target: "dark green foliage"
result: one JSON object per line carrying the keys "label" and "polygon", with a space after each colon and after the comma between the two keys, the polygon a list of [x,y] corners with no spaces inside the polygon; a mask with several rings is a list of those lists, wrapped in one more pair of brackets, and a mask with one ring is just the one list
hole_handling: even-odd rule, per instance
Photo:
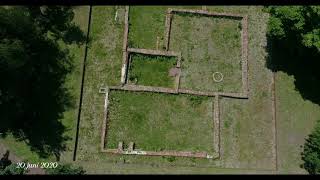
{"label": "dark green foliage", "polygon": [[173,162],[176,161],[176,157],[174,156],[163,156],[161,157],[169,162]]}
{"label": "dark green foliage", "polygon": [[12,164],[10,160],[9,159],[9,151],[7,151],[3,156],[0,161],[0,169],[2,170],[6,168],[8,166]]}
{"label": "dark green foliage", "polygon": [[47,170],[47,173],[50,174],[55,175],[53,174],[66,175],[83,175],[85,172],[82,167],[75,167],[70,164],[63,164],[65,165],[60,165],[56,168],[50,169]]}
{"label": "dark green foliage", "polygon": [[170,156],[166,159],[170,162],[174,162],[176,159],[176,157],[172,156]]}
{"label": "dark green foliage", "polygon": [[315,47],[320,49],[320,7],[316,6],[279,6],[275,7],[269,7],[269,11],[271,15],[268,28],[268,33],[272,36],[279,39],[286,38],[290,38],[290,36],[296,36],[297,40],[301,41],[302,44],[307,47]]}
{"label": "dark green foliage", "polygon": [[304,168],[311,174],[320,174],[320,122],[319,120],[314,130],[308,137],[304,145],[304,149],[302,153],[301,152],[302,158],[302,159],[304,162],[302,166]]}
{"label": "dark green foliage", "polygon": [[0,125],[0,129],[3,137],[10,131],[18,140],[25,140],[32,147],[31,149],[39,153],[43,157],[53,154],[59,157],[59,152],[65,148],[64,141],[68,138],[62,136],[65,129],[59,120],[66,108],[70,107],[70,96],[67,90],[63,86],[66,76],[72,69],[72,59],[69,54],[61,45],[63,42],[68,43],[82,43],[84,39],[83,33],[71,21],[73,18],[73,12],[71,7],[60,7],[55,6],[45,7],[28,7],[14,6],[7,9],[3,7],[0,8],[0,112],[1,116]]}
{"label": "dark green foliage", "polygon": [[16,164],[12,164],[8,166],[2,170],[1,168],[0,171],[0,175],[22,175],[26,173],[27,171],[26,169],[22,168],[17,168],[17,165]]}
{"label": "dark green foliage", "polygon": [[204,102],[205,98],[206,97],[196,96],[189,96],[189,99],[191,103],[193,106],[197,106],[201,104],[203,100]]}
{"label": "dark green foliage", "polygon": [[9,151],[7,151],[3,156],[0,161],[0,175],[21,175],[27,172],[24,168],[17,168],[17,165],[12,163],[10,159],[9,161]]}
{"label": "dark green foliage", "polygon": [[320,65],[320,6],[272,6],[267,8],[268,12],[270,13],[270,17],[268,25],[268,46],[269,56],[267,66],[274,71],[283,71],[295,77],[295,84],[296,88],[301,94],[303,98],[310,100],[315,103],[320,104],[320,98],[319,94],[320,90],[320,72],[318,68]]}

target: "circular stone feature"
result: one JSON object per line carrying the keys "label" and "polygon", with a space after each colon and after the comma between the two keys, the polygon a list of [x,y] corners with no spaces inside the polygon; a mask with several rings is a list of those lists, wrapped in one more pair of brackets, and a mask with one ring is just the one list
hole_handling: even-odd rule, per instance
{"label": "circular stone feature", "polygon": [[223,74],[219,72],[214,72],[213,75],[213,80],[216,82],[221,82],[223,79]]}

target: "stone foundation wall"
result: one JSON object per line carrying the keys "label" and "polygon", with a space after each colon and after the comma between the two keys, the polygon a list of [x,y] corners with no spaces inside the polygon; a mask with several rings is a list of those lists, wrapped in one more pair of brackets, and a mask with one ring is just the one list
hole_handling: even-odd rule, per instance
{"label": "stone foundation wall", "polygon": [[110,89],[108,87],[107,90],[105,94],[104,107],[104,116],[101,135],[101,140],[100,147],[101,151],[103,151],[105,147],[105,142],[107,135],[107,127],[108,113],[108,109],[109,99],[108,101]]}
{"label": "stone foundation wall", "polygon": [[[129,17],[129,6],[126,6],[125,11],[125,21],[123,45],[122,52],[123,50],[123,55],[121,75],[121,80],[122,86],[114,86],[108,87],[105,95],[104,116],[101,138],[101,143],[100,148],[102,152],[117,154],[145,155],[154,156],[168,156],[185,157],[208,158],[221,158],[221,149],[220,145],[221,141],[220,132],[220,115],[219,98],[220,96],[224,97],[245,99],[248,98],[249,87],[248,82],[248,17],[238,14],[208,12],[206,6],[202,6],[202,10],[174,9],[168,8],[166,16],[165,27],[165,47],[166,51],[134,48],[128,48]],[[122,145],[117,149],[105,149],[105,140],[107,136],[108,122],[108,114],[109,94],[111,89],[117,90],[149,92],[176,94],[182,93],[183,94],[190,94],[194,95],[215,97],[213,107],[213,121],[214,125],[213,138],[213,148],[215,152],[215,155],[210,155],[205,152],[175,151],[146,151],[136,150],[132,148],[130,149],[124,150]],[[181,65],[181,52],[169,51],[170,33],[171,29],[172,17],[174,13],[191,13],[209,16],[226,17],[238,19],[241,19],[242,27],[242,50],[242,93],[211,92],[206,92],[179,88],[180,83]],[[175,77],[175,89],[168,88],[137,85],[130,85],[126,84],[129,61],[129,53],[136,53],[167,56],[177,56],[177,61],[176,68],[179,68],[179,75]]]}
{"label": "stone foundation wall", "polygon": [[[170,37],[172,18],[173,14],[182,13],[190,13],[203,15],[210,16],[233,18],[241,20],[242,28],[241,34],[242,42],[241,53],[242,51],[242,93],[227,93],[221,94],[222,96],[234,98],[247,98],[248,96],[249,89],[248,84],[248,17],[249,16],[245,15],[230,13],[224,13],[210,12],[206,10],[206,6],[203,6],[201,10],[178,9],[176,9],[168,8],[166,17],[165,30],[165,40],[166,50],[168,51],[169,49]],[[191,92],[194,94],[195,91]],[[221,93],[216,92],[219,94]],[[210,94],[212,93],[207,93]]]}
{"label": "stone foundation wall", "polygon": [[249,87],[248,86],[248,17],[246,16],[244,16],[242,20],[242,86],[243,86],[242,91],[246,97],[247,96],[248,96]]}
{"label": "stone foundation wall", "polygon": [[127,54],[128,41],[129,23],[129,6],[126,6],[125,9],[125,15],[124,32],[123,45],[122,49],[123,53],[122,65],[121,76],[121,83],[124,84],[126,80],[126,76],[128,60],[128,52]]}
{"label": "stone foundation wall", "polygon": [[214,129],[213,134],[214,132],[213,143],[213,148],[214,150],[217,154],[216,158],[220,158],[220,113],[219,100],[219,96],[215,96],[214,104],[213,109],[213,117]]}

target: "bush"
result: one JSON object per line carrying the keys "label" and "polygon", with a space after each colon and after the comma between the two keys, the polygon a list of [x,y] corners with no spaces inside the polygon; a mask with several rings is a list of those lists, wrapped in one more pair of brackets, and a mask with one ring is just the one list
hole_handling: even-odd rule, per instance
{"label": "bush", "polygon": [[5,169],[1,170],[0,171],[0,175],[22,175],[26,173],[27,171],[26,169],[22,168],[18,168],[17,169],[16,164],[12,164],[8,166]]}
{"label": "bush", "polygon": [[301,153],[302,157],[302,159],[304,162],[302,165],[303,168],[307,170],[310,174],[320,174],[320,121],[318,121],[314,130],[308,137],[305,142],[303,152]]}

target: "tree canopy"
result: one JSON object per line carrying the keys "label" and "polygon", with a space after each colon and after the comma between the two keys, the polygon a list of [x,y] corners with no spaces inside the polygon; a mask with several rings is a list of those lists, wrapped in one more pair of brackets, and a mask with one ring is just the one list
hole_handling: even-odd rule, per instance
{"label": "tree canopy", "polygon": [[318,70],[320,66],[320,6],[271,6],[266,8],[270,15],[268,26],[268,31],[267,35],[268,39],[268,45],[267,49],[269,55],[267,63],[267,67],[275,71],[282,71],[294,76],[295,80],[295,86],[303,98],[311,101],[314,103],[320,104],[320,94],[319,96],[320,88],[320,71]]}
{"label": "tree canopy", "polygon": [[20,140],[25,140],[35,151],[39,152],[41,156],[46,156],[53,153],[58,156],[59,152],[65,148],[64,141],[68,138],[63,136],[63,133],[66,129],[59,120],[67,107],[70,107],[70,95],[63,85],[67,74],[72,70],[72,58],[67,49],[61,47],[60,42],[69,44],[72,43],[83,43],[85,38],[83,33],[72,21],[74,14],[71,7],[51,6],[31,6],[29,7],[17,6],[6,8],[0,6],[0,83],[0,130],[5,137],[9,131]]}
{"label": "tree canopy", "polygon": [[315,47],[320,51],[320,6],[279,6],[273,7],[273,6],[268,8],[271,15],[268,28],[269,35],[273,36],[273,38],[281,39],[292,38],[289,36],[295,36],[298,41],[305,46],[310,48]]}
{"label": "tree canopy", "polygon": [[301,152],[302,158],[302,159],[304,162],[302,166],[304,168],[311,174],[320,174],[320,121],[319,121],[316,126],[314,130],[308,137],[304,145],[304,149],[302,153]]}
{"label": "tree canopy", "polygon": [[[315,103],[320,104],[320,71],[318,70],[320,66],[320,6],[272,6],[267,8],[270,15],[268,26],[268,52],[269,56],[267,66],[274,71],[282,71],[294,76],[295,80],[295,88],[299,91],[303,98],[307,99]],[[302,159],[304,163],[302,166],[311,174],[320,174],[320,123],[318,123],[314,130],[306,140],[302,154]]]}

